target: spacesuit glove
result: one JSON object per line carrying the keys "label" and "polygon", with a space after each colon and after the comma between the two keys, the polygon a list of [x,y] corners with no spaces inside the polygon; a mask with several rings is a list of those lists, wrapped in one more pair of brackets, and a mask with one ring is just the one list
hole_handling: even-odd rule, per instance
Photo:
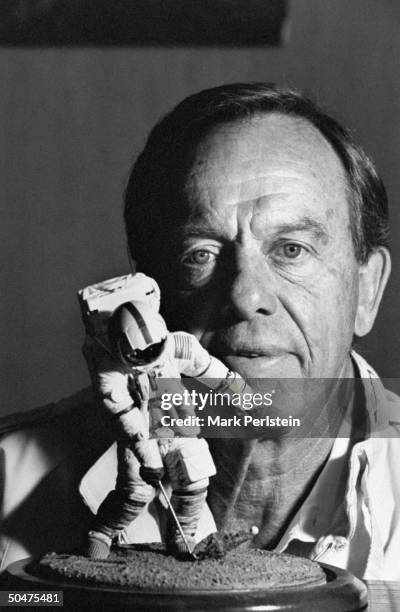
{"label": "spacesuit glove", "polygon": [[165,471],[163,467],[155,468],[149,467],[142,465],[139,471],[140,476],[146,483],[156,487],[162,479],[164,475]]}
{"label": "spacesuit glove", "polygon": [[141,478],[147,483],[155,487],[164,475],[164,468],[158,445],[157,439],[151,438],[153,439],[137,439],[132,447],[135,455],[141,464],[139,472]]}
{"label": "spacesuit glove", "polygon": [[253,390],[248,383],[238,373],[233,371],[229,371],[228,375],[224,379],[220,380],[218,386],[214,390],[221,393],[238,394],[242,394],[246,392],[250,392]]}
{"label": "spacesuit glove", "polygon": [[[140,475],[144,481],[150,484],[157,483],[162,477],[164,472],[164,468],[157,440],[156,438],[147,439],[143,438],[137,438],[130,446],[141,466]],[[144,469],[143,476],[141,472],[142,468]]]}
{"label": "spacesuit glove", "polygon": [[230,371],[226,378],[220,381],[217,387],[212,390],[217,393],[230,396],[232,407],[237,409],[240,412],[249,410],[249,400],[253,394],[253,390],[249,383],[236,372]]}

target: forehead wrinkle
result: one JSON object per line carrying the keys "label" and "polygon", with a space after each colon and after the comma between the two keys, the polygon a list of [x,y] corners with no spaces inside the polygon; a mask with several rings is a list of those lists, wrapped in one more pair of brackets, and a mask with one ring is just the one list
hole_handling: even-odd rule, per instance
{"label": "forehead wrinkle", "polygon": [[[310,160],[300,159],[295,160],[286,156],[278,150],[271,151],[267,146],[259,148],[259,155],[252,155],[254,156],[236,154],[235,159],[237,167],[240,170],[254,167],[254,163],[261,160],[264,151],[268,153],[269,160],[268,161],[271,171],[275,171],[275,167],[280,170],[282,162],[286,164],[288,168],[308,168],[313,175],[317,175]],[[209,173],[213,174],[216,164],[222,169],[231,169],[232,161],[232,151],[223,156],[214,154],[212,148],[204,158],[195,159],[190,169],[187,174],[187,178],[189,181]]]}
{"label": "forehead wrinkle", "polygon": [[297,232],[311,232],[316,238],[325,242],[329,239],[330,235],[328,227],[321,221],[310,215],[305,212],[302,215],[295,212],[290,221],[280,220],[281,215],[268,215],[268,211],[258,211],[254,210],[252,217],[249,224],[251,233],[258,239],[263,239],[269,235],[276,236]]}
{"label": "forehead wrinkle", "polygon": [[[314,201],[320,198],[326,200],[329,196],[320,188],[308,189],[304,182],[299,180],[292,184],[286,180],[284,186],[280,180],[275,184],[267,186],[257,181],[253,181],[249,184],[238,183],[234,185],[224,185],[222,192],[216,187],[205,186],[193,193],[187,202],[190,218],[211,218],[218,218],[223,212],[225,217],[230,207],[236,207],[243,209],[253,209],[255,215],[265,215],[269,209],[284,204],[290,205],[291,200],[295,209],[297,197],[309,201]],[[334,197],[330,206],[334,207]]]}
{"label": "forehead wrinkle", "polygon": [[270,197],[289,196],[304,196],[308,198],[322,197],[334,201],[337,196],[336,189],[330,188],[328,184],[319,182],[318,177],[312,175],[305,177],[287,173],[287,171],[261,172],[257,175],[249,177],[237,177],[236,173],[229,176],[218,173],[212,180],[187,182],[185,186],[185,190],[189,207],[194,208],[200,206],[213,210],[222,205],[241,205],[256,199],[259,206],[267,202]]}
{"label": "forehead wrinkle", "polygon": [[[184,238],[197,237],[208,237],[218,239],[223,235],[234,235],[237,229],[244,230],[247,226],[255,236],[266,231],[271,228],[274,233],[279,233],[299,231],[312,231],[318,237],[329,236],[328,228],[320,221],[306,211],[302,213],[295,208],[281,209],[279,205],[283,203],[290,203],[291,195],[283,192],[276,192],[254,199],[245,200],[235,203],[236,215],[230,214],[231,207],[227,208],[223,207],[219,208],[214,206],[212,200],[208,200],[208,206],[203,206],[199,203],[192,208],[186,223],[181,228]],[[290,214],[291,220],[285,221],[286,214]],[[272,207],[268,206],[272,199]],[[309,192],[303,192],[308,196]]]}
{"label": "forehead wrinkle", "polygon": [[187,240],[193,237],[220,239],[222,234],[215,227],[211,227],[205,223],[200,223],[190,222],[184,226],[181,231],[182,238]]}
{"label": "forehead wrinkle", "polygon": [[274,190],[276,184],[282,187],[282,180],[291,185],[302,184],[311,185],[320,188],[317,172],[310,172],[310,177],[297,175],[296,173],[291,174],[286,170],[277,170],[268,169],[268,171],[260,171],[249,177],[240,176],[238,172],[232,173],[232,168],[231,166],[227,166],[231,171],[231,173],[227,175],[221,172],[215,173],[215,167],[213,173],[208,174],[206,173],[194,176],[187,180],[184,189],[185,193],[194,188],[197,191],[203,192],[222,185],[225,189],[227,185],[234,187],[241,186],[246,188],[250,185],[260,183]]}

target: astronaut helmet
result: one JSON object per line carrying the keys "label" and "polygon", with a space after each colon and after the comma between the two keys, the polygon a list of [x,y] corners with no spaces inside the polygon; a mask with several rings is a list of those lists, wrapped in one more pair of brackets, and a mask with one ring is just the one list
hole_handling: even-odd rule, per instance
{"label": "astronaut helmet", "polygon": [[115,356],[127,367],[145,370],[147,366],[154,366],[160,359],[166,347],[167,330],[165,322],[161,316],[150,304],[140,301],[130,301],[122,304],[114,311],[109,322],[109,334]]}

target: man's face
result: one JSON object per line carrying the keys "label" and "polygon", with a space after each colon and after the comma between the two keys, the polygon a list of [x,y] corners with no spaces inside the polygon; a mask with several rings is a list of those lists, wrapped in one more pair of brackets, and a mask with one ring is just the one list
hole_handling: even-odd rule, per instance
{"label": "man's face", "polygon": [[197,146],[184,185],[184,204],[187,208],[187,218],[180,230],[178,263],[180,283],[174,298],[186,314],[185,328],[196,335],[207,349],[247,378],[286,377],[316,377],[333,378],[350,374],[349,350],[353,335],[358,296],[358,265],[354,255],[344,172],[335,152],[316,129],[303,120],[271,113],[245,121],[219,126]]}

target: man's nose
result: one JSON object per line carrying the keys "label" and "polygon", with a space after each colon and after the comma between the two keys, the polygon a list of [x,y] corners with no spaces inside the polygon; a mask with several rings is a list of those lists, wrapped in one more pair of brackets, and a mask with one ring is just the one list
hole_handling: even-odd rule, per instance
{"label": "man's nose", "polygon": [[238,259],[234,277],[230,289],[230,309],[236,316],[242,320],[250,320],[257,314],[271,315],[275,313],[278,306],[278,302],[274,280],[265,262],[250,256],[242,256]]}

